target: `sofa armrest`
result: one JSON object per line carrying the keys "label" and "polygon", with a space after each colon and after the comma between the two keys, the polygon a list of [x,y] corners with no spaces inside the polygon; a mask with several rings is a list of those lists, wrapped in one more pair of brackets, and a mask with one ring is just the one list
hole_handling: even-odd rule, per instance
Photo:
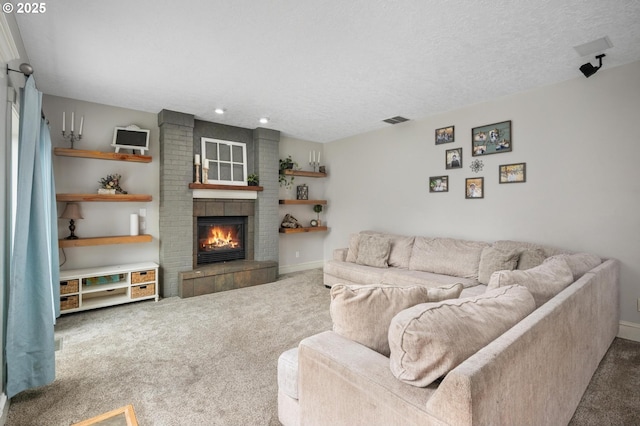
{"label": "sofa armrest", "polygon": [[404,383],[396,379],[390,371],[388,358],[364,346],[343,337],[332,331],[327,331],[305,339],[299,345],[298,387],[301,417],[306,425],[374,425],[397,424],[398,419],[402,419],[402,425],[442,425],[435,419],[430,420],[425,411],[426,403],[435,390],[437,385],[432,385],[426,388],[418,388]]}
{"label": "sofa armrest", "polygon": [[348,250],[348,248],[337,248],[339,249],[334,249],[333,254],[333,260],[342,261],[346,261]]}

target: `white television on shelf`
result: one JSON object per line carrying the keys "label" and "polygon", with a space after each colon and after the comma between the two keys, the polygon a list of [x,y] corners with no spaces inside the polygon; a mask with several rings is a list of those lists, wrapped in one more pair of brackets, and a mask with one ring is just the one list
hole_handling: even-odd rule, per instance
{"label": "white television on shelf", "polygon": [[119,153],[120,149],[131,149],[135,154],[135,150],[139,150],[141,155],[144,155],[145,151],[149,151],[149,130],[141,129],[137,126],[131,125],[126,127],[115,127],[114,132],[112,146],[115,147],[115,152]]}

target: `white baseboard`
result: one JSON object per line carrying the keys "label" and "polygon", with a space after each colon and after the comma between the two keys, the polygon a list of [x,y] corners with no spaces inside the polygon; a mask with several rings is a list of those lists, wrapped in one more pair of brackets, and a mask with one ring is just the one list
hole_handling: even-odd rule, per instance
{"label": "white baseboard", "polygon": [[0,425],[5,425],[8,417],[9,404],[10,404],[5,393],[1,393],[3,394],[0,394]]}
{"label": "white baseboard", "polygon": [[624,321],[620,321],[619,327],[619,331],[617,337],[635,341],[640,342],[640,324]]}
{"label": "white baseboard", "polygon": [[324,263],[323,259],[318,261],[310,262],[297,264],[293,265],[279,266],[279,274],[285,274],[294,272],[298,272],[306,270],[315,269],[324,267]]}

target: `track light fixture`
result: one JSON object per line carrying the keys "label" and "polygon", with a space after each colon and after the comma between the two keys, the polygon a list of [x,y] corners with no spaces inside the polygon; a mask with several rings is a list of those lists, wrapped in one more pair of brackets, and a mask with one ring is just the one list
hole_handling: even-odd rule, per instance
{"label": "track light fixture", "polygon": [[584,76],[588,78],[589,77],[596,73],[602,66],[602,58],[606,56],[605,54],[601,54],[596,56],[597,57],[595,58],[599,60],[599,64],[598,66],[594,66],[589,62],[580,66],[580,70],[584,75]]}

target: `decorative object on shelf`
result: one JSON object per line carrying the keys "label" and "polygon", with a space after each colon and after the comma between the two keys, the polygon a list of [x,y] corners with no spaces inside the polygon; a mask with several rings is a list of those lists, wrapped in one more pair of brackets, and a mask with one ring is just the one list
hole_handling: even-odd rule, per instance
{"label": "decorative object on shelf", "polygon": [[446,150],[445,155],[446,169],[454,169],[462,167],[462,148],[456,148],[454,149]]}
{"label": "decorative object on shelf", "polygon": [[195,178],[194,183],[200,184],[201,183],[200,178],[200,164],[201,166],[200,160],[200,156],[199,154],[195,154],[194,161],[195,174]]}
{"label": "decorative object on shelf", "polygon": [[78,134],[74,134],[75,120],[75,114],[73,111],[71,114],[71,128],[69,134],[66,133],[66,114],[63,110],[63,113],[62,136],[64,140],[70,140],[70,148],[73,149],[74,147],[74,142],[78,141],[82,139],[82,135],[84,120],[84,116],[81,117],[80,125],[79,129]]}
{"label": "decorative object on shelf", "polygon": [[454,126],[446,126],[448,127],[440,128],[435,130],[435,144],[437,145],[441,144],[454,142],[455,140]]}
{"label": "decorative object on shelf", "polygon": [[513,164],[507,164],[499,166],[499,184],[508,183],[522,183],[526,182],[526,163],[515,163]]}
{"label": "decorative object on shelf", "polygon": [[140,155],[144,155],[145,151],[149,150],[149,137],[150,131],[148,130],[142,129],[135,125],[131,125],[124,127],[115,127],[114,131],[113,140],[111,146],[115,147],[115,152],[118,153],[120,149],[131,149],[135,155],[135,150],[140,150]]}
{"label": "decorative object on shelf", "polygon": [[318,225],[318,221],[315,219],[314,219],[310,221],[310,226],[313,227],[317,227]]}
{"label": "decorative object on shelf", "polygon": [[448,176],[434,176],[429,178],[429,192],[448,192]]}
{"label": "decorative object on shelf", "polygon": [[255,174],[250,174],[247,179],[248,186],[259,186],[259,176]]}
{"label": "decorative object on shelf", "polygon": [[301,200],[308,200],[308,185],[304,184],[302,185],[297,186],[297,190],[296,199]]}
{"label": "decorative object on shelf", "polygon": [[321,221],[319,217],[320,213],[323,211],[323,207],[321,204],[317,204],[313,206],[313,211],[317,213],[317,225],[321,225]]}
{"label": "decorative object on shelf", "polygon": [[484,198],[484,177],[478,178],[469,178],[465,179],[465,198],[470,199],[477,199]]}
{"label": "decorative object on shelf", "polygon": [[139,217],[137,213],[133,213],[131,214],[130,215],[130,236],[135,236],[139,235]]}
{"label": "decorative object on shelf", "polygon": [[75,228],[75,220],[84,219],[81,213],[79,204],[75,203],[67,203],[63,212],[60,217],[63,219],[70,219],[69,231],[70,229],[70,235],[64,239],[70,240],[74,240],[79,238],[74,234]]}
{"label": "decorative object on shelf", "polygon": [[473,160],[470,166],[471,170],[476,173],[477,173],[483,169],[483,165],[484,165],[482,161],[478,159],[474,159],[476,160]]}
{"label": "decorative object on shelf", "polygon": [[326,166],[319,166],[319,172],[322,173],[326,173]]}
{"label": "decorative object on shelf", "polygon": [[317,152],[317,161],[316,158],[316,151],[310,151],[309,158],[309,163],[312,167],[314,172],[316,171],[316,167],[318,167],[320,163],[321,152]]}
{"label": "decorative object on shelf", "polygon": [[511,120],[473,128],[472,129],[472,156],[478,156],[512,151]]}
{"label": "decorative object on shelf", "polygon": [[292,170],[298,167],[298,163],[293,161],[290,155],[284,159],[279,159],[279,182],[280,186],[283,186],[289,190],[292,186],[294,180],[294,176],[290,175],[285,175],[283,170]]}
{"label": "decorative object on shelf", "polygon": [[202,179],[203,183],[208,183],[209,181],[209,159],[204,158],[206,159],[203,160],[202,169]]}
{"label": "decorative object on shelf", "polygon": [[282,229],[283,228],[301,228],[303,227],[296,218],[289,214],[286,214],[281,224]]}
{"label": "decorative object on shelf", "polygon": [[119,183],[121,178],[121,174],[109,174],[105,178],[101,178],[99,182],[102,187],[99,189],[113,190],[118,194],[127,194],[127,191],[125,191],[121,188]]}

